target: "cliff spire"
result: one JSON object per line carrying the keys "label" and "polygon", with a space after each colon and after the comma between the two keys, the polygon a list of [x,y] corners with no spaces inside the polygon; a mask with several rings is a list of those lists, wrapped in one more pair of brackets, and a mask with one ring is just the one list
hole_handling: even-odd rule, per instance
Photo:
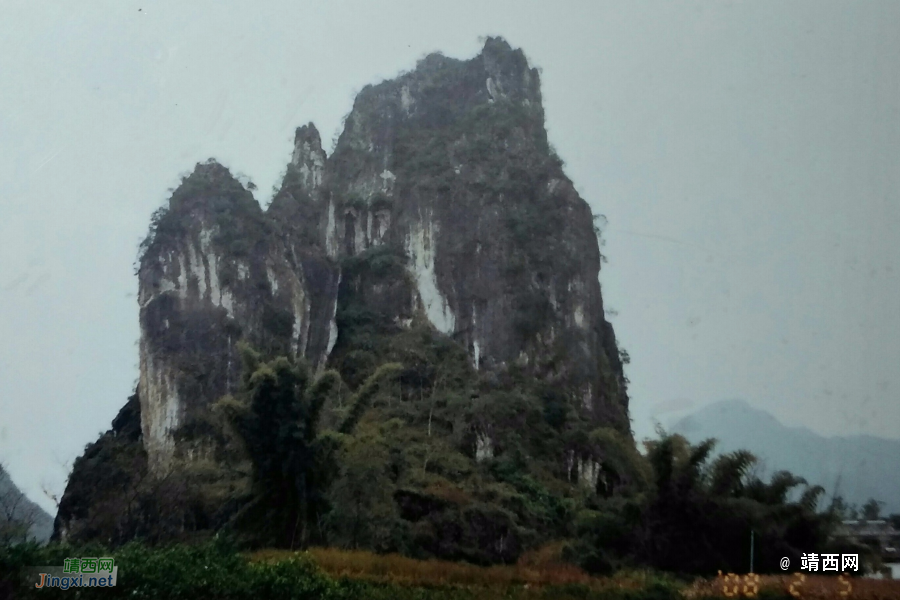
{"label": "cliff spire", "polygon": [[314,196],[321,185],[325,167],[326,155],[322,148],[319,132],[311,122],[296,129],[294,148],[289,168],[296,171],[300,187],[307,195]]}

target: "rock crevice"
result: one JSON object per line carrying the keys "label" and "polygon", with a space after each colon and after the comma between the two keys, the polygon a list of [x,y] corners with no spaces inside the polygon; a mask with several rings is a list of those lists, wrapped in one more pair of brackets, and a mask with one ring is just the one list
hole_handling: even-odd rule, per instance
{"label": "rock crevice", "polygon": [[[433,54],[420,61],[415,70],[360,92],[332,155],[327,157],[314,124],[300,126],[282,184],[266,212],[228,170],[213,161],[198,166],[173,195],[167,211],[155,221],[140,264],[141,356],[140,396],[143,433],[151,467],[162,468],[179,451],[173,434],[239,381],[233,345],[242,338],[268,352],[291,353],[322,369],[341,335],[336,316],[341,288],[380,301],[390,321],[408,327],[415,311],[435,329],[461,343],[478,371],[503,370],[515,364],[567,391],[573,405],[599,424],[630,432],[625,380],[612,327],[605,319],[598,278],[600,255],[590,207],[578,196],[547,141],[538,71],[530,67],[523,53],[498,38],[489,38],[479,56],[464,61]],[[402,260],[408,283],[342,281],[342,262],[380,249]],[[398,302],[402,289],[413,297]],[[482,441],[480,455],[490,452]]]}

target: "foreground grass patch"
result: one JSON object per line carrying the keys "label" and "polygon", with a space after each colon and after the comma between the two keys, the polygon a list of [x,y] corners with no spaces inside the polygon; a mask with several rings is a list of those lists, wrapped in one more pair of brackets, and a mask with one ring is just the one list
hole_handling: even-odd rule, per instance
{"label": "foreground grass patch", "polygon": [[[464,591],[471,595],[464,597],[491,598],[511,597],[530,598],[658,598],[679,597],[682,586],[673,579],[656,573],[639,571],[620,573],[612,577],[592,577],[574,565],[557,560],[554,553],[539,552],[525,555],[516,565],[481,567],[466,563],[437,560],[418,560],[394,554],[381,555],[366,551],[353,551],[330,548],[314,548],[304,552],[271,549],[256,551],[248,556],[253,563],[275,564],[300,557],[308,557],[330,577],[408,588],[420,588],[435,591],[442,588]],[[643,593],[652,589],[656,595],[647,596]]]}
{"label": "foreground grass patch", "polygon": [[388,583],[434,586],[454,585],[492,587],[581,584],[588,585],[598,582],[573,565],[566,564],[529,566],[523,565],[480,567],[466,563],[436,560],[418,560],[394,554],[380,555],[365,551],[349,551],[330,548],[315,548],[303,553],[293,553],[282,550],[265,550],[254,553],[250,556],[252,561],[275,563],[297,555],[308,555],[327,575]]}
{"label": "foreground grass patch", "polygon": [[[151,548],[134,543],[110,552],[98,546],[86,547],[28,545],[0,550],[0,599],[56,598],[154,600],[454,600],[655,600],[720,599],[728,597],[752,597],[781,600],[797,597],[812,600],[851,598],[862,600],[900,600],[900,581],[879,581],[856,578],[843,582],[834,577],[808,577],[798,586],[794,576],[761,576],[754,597],[742,589],[726,588],[723,578],[699,579],[688,586],[665,574],[648,571],[621,572],[609,577],[591,577],[574,566],[563,563],[555,552],[544,549],[526,556],[515,565],[486,567],[436,560],[417,560],[395,555],[379,555],[368,552],[319,548],[304,552],[265,550],[243,555],[225,542],[218,541],[198,546],[176,545],[164,548]],[[70,589],[49,588],[35,590],[30,565],[62,565],[65,558],[79,556],[113,556],[120,571],[116,588]]]}
{"label": "foreground grass patch", "polygon": [[[224,541],[194,546],[182,544],[156,549],[133,543],[111,552],[99,546],[85,547],[28,545],[11,548],[0,548],[0,598],[39,598],[47,600],[77,597],[83,600],[120,598],[134,600],[496,600],[501,598],[527,600],[672,600],[681,599],[680,586],[648,573],[595,580],[568,565],[534,564],[484,568],[442,561],[418,561],[397,556],[380,556],[369,553],[319,549],[309,552],[261,551],[248,556],[241,554]],[[62,565],[66,557],[113,556],[119,572],[117,584],[114,588],[34,588],[33,565]]]}
{"label": "foreground grass patch", "polygon": [[669,576],[651,571],[620,572],[610,577],[593,577],[576,567],[558,560],[558,553],[544,549],[525,555],[516,565],[481,567],[465,563],[436,560],[418,560],[396,555],[380,555],[365,551],[350,551],[331,548],[315,548],[304,553],[284,550],[261,550],[249,555],[251,562],[269,564],[301,558],[310,559],[326,574],[338,580],[360,581],[378,585],[384,590],[417,590],[423,594],[421,598],[466,598],[490,600],[496,598],[539,599],[656,599],[677,598],[705,600],[748,597],[772,600],[799,598],[807,600],[848,599],[871,600],[900,600],[900,581],[812,576],[800,581],[797,576],[760,575],[755,586],[749,585],[742,575],[739,584],[723,577],[708,579],[699,578],[687,586]]}

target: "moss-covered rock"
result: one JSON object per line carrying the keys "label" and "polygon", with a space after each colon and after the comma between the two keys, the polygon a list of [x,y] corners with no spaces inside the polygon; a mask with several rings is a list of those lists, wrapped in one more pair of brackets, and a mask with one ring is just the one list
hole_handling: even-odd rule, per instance
{"label": "moss-covered rock", "polygon": [[[576,507],[584,495],[617,493],[640,483],[620,445],[632,445],[625,380],[614,333],[605,318],[598,277],[601,260],[591,209],[578,195],[547,140],[538,71],[502,39],[490,38],[479,55],[467,61],[430,54],[410,72],[360,91],[332,155],[327,157],[312,123],[296,129],[294,151],[270,206],[264,211],[246,187],[214,160],[198,165],[155,216],[140,258],[140,379],[129,423],[140,423],[138,438],[107,434],[80,459],[64,501],[68,522],[86,522],[85,511],[121,481],[197,481],[203,484],[167,494],[202,508],[179,512],[182,530],[218,523],[240,498],[247,460],[211,409],[223,397],[242,394],[242,373],[236,345],[247,341],[266,361],[280,355],[307,362],[316,371],[333,366],[342,379],[324,409],[323,427],[337,428],[351,410],[343,401],[384,363],[402,364],[398,378],[376,394],[355,435],[339,434],[350,447],[336,485],[335,506],[352,506],[362,473],[379,475],[365,508],[382,523],[367,530],[334,525],[335,539],[387,549],[484,562],[511,561],[527,546],[570,533]],[[163,504],[149,500],[136,513],[155,514]],[[122,526],[117,540],[138,530]],[[228,509],[208,508],[212,497]],[[91,480],[107,482],[91,493]],[[119,465],[130,456],[135,465]]]}

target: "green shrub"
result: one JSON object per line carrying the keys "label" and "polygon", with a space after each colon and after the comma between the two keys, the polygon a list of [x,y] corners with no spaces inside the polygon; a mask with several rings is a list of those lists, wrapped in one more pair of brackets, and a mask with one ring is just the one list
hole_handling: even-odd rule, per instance
{"label": "green shrub", "polygon": [[220,537],[209,543],[197,546],[179,545],[156,549],[134,543],[125,546],[112,553],[118,568],[117,586],[113,588],[79,588],[75,591],[50,588],[35,590],[33,580],[26,578],[26,568],[33,565],[62,565],[64,558],[86,556],[110,556],[109,552],[101,548],[54,545],[43,548],[33,546],[0,550],[0,573],[7,573],[19,597],[63,598],[73,593],[82,598],[128,598],[136,600],[184,599],[195,600],[210,598],[239,600],[264,598],[268,600],[345,598],[340,585],[321,573],[309,557],[301,555],[273,564],[249,562],[238,553],[235,547]]}

